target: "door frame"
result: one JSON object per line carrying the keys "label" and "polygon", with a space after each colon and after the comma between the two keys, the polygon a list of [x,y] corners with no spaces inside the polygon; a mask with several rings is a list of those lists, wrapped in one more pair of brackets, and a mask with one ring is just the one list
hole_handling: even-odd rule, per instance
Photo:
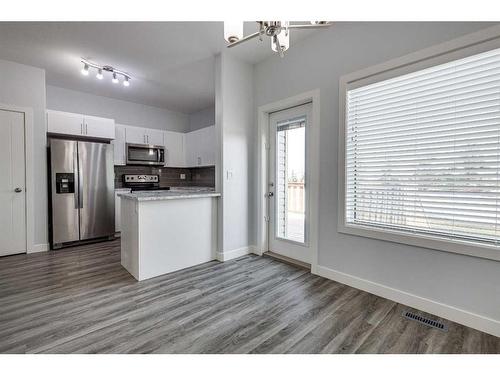
{"label": "door frame", "polygon": [[256,252],[261,255],[268,250],[269,245],[268,241],[269,235],[268,230],[269,200],[266,196],[269,180],[268,168],[269,158],[269,115],[273,112],[308,103],[312,103],[312,122],[307,124],[309,133],[306,149],[309,154],[310,166],[309,197],[310,205],[309,220],[309,246],[312,252],[311,263],[311,272],[316,273],[318,258],[319,208],[319,156],[320,134],[320,89],[306,92],[258,107],[258,131],[257,150],[258,154],[257,175],[257,247]]}
{"label": "door frame", "polygon": [[36,252],[34,242],[34,179],[33,152],[34,148],[33,133],[34,129],[33,114],[33,109],[28,107],[15,106],[10,104],[0,103],[0,110],[22,113],[24,116],[25,138],[24,136],[25,150],[25,195],[26,203],[25,207],[26,223],[26,253],[31,253]]}

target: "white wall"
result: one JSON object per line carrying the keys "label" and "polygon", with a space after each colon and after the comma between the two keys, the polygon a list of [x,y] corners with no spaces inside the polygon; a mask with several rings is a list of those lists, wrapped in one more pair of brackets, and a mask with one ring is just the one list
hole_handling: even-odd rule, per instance
{"label": "white wall", "polygon": [[117,123],[121,124],[166,130],[185,132],[189,132],[189,115],[164,109],[120,100],[90,94],[58,87],[47,85],[47,109],[80,113],[115,119]]}
{"label": "white wall", "polygon": [[338,271],[500,321],[500,262],[342,234],[337,232],[337,182],[338,112],[338,82],[341,75],[374,65],[492,25],[477,23],[338,23],[313,37],[291,46],[284,59],[275,56],[255,66],[255,107],[269,103],[317,88],[321,90],[320,143],[319,265]]}
{"label": "white wall", "polygon": [[45,71],[40,69],[29,66],[3,60],[0,60],[0,102],[22,107],[28,107],[33,110],[34,120],[34,129],[33,140],[34,148],[33,152],[34,160],[34,179],[35,183],[34,192],[34,241],[35,245],[43,245],[48,243],[47,226],[48,215],[47,212],[47,188],[46,177],[47,173],[46,164],[46,132],[45,109],[46,102],[45,85]]}
{"label": "white wall", "polygon": [[215,176],[220,179],[217,184],[217,188],[221,189],[223,194],[218,212],[222,212],[220,226],[221,230],[219,241],[219,249],[226,253],[239,249],[247,248],[253,244],[253,235],[250,231],[252,227],[254,209],[252,172],[254,168],[254,136],[253,75],[253,66],[224,53],[216,59],[217,70],[216,95],[216,130],[219,141],[222,145],[220,168]]}
{"label": "white wall", "polygon": [[211,126],[215,124],[215,106],[211,106],[202,110],[189,114],[189,131],[194,131],[206,127]]}

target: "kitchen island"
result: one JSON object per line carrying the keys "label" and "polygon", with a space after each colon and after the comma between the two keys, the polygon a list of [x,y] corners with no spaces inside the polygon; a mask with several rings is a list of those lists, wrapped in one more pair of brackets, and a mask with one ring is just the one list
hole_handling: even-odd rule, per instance
{"label": "kitchen island", "polygon": [[119,194],[121,201],[121,265],[138,280],[144,280],[178,270],[214,260],[216,256],[217,236],[217,200],[220,194],[212,191],[186,191],[156,191]]}

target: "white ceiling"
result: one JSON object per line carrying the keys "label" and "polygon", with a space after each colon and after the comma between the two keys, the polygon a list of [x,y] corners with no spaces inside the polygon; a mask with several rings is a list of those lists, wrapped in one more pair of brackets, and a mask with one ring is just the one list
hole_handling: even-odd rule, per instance
{"label": "white ceiling", "polygon": [[[225,48],[223,22],[21,22],[0,22],[0,58],[46,69],[47,84],[133,102],[165,108],[186,113],[191,113],[214,105],[214,56]],[[108,77],[100,81],[91,76],[86,77],[80,74],[82,56],[100,64],[113,66],[132,75],[131,85],[127,88],[122,85],[113,85]],[[237,57],[253,64],[273,55],[267,39],[262,43],[255,39],[230,50]],[[291,34],[291,44],[310,35],[316,31],[294,30]],[[257,30],[256,23],[245,23],[245,35]]]}

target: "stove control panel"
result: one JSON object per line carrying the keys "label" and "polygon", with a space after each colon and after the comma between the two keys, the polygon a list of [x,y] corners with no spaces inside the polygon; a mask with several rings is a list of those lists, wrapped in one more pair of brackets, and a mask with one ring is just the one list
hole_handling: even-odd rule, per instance
{"label": "stove control panel", "polygon": [[125,183],[158,183],[159,181],[159,175],[132,175],[126,174],[122,176]]}

